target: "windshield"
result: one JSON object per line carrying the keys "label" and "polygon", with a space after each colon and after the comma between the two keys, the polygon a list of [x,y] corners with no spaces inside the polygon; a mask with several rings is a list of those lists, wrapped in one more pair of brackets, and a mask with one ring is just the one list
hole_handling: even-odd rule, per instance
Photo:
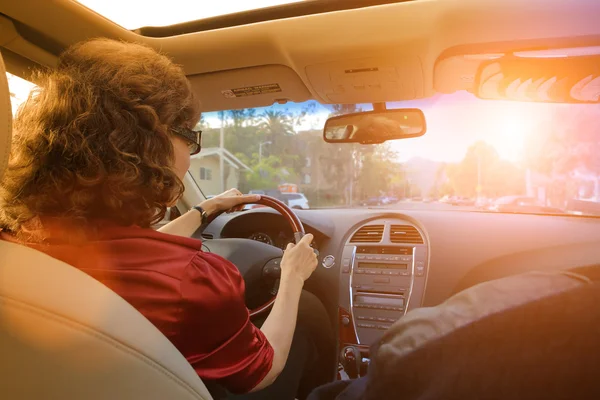
{"label": "windshield", "polygon": [[[322,139],[322,127],[329,116],[372,110],[372,105],[322,105],[315,101],[253,109],[235,110],[204,114],[197,128],[203,129],[203,150],[192,158],[190,173],[206,197],[213,196],[235,186],[245,193],[265,194],[276,197],[296,208],[357,207],[374,207],[398,209],[431,209],[600,216],[600,110],[599,106],[509,102],[482,100],[464,91],[450,95],[440,95],[424,100],[388,104],[388,108],[401,107],[417,107],[423,110],[427,120],[428,132],[422,137],[387,142],[381,145],[329,144]],[[35,85],[8,73],[13,113]],[[294,197],[284,193],[298,193]]]}
{"label": "windshield", "polygon": [[[328,116],[371,110],[371,105],[322,105],[315,101],[272,106],[263,108],[204,113],[198,127],[203,130],[203,151],[192,159],[191,173],[205,195],[214,195],[235,186],[245,193],[264,193],[276,196],[283,192],[304,194],[311,208],[340,207],[381,207],[399,209],[411,208],[563,214],[600,215],[600,131],[598,121],[600,109],[597,105],[568,105],[481,100],[466,92],[438,96],[428,99],[386,104],[388,108],[417,107],[424,111],[429,131],[422,137],[388,142],[380,145],[328,144],[322,140],[322,128]],[[512,205],[499,210],[497,204]],[[520,197],[529,201],[512,201]]]}

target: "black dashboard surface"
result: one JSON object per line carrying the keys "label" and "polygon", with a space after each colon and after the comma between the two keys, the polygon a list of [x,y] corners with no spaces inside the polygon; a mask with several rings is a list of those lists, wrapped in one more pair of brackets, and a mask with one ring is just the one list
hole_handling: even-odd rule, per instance
{"label": "black dashboard surface", "polygon": [[[369,221],[379,218],[396,218],[411,222],[423,232],[429,245],[428,273],[425,292],[421,301],[421,306],[432,306],[440,303],[457,291],[482,281],[533,270],[561,270],[595,264],[600,261],[600,219],[572,216],[528,215],[462,211],[361,209],[323,209],[319,210],[296,211],[308,231],[315,234],[321,256],[332,255],[338,260],[348,237],[356,228]],[[219,217],[203,233],[215,237],[247,237],[253,232],[261,232],[267,229],[279,230],[286,225],[285,220],[271,209],[258,209]],[[317,295],[322,295],[327,307],[336,304],[340,272],[340,267],[338,262],[334,268],[326,269],[319,266],[309,281]]]}

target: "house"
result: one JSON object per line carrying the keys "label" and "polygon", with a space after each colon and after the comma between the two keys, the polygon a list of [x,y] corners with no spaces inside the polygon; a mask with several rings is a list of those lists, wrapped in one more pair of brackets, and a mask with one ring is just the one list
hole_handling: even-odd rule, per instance
{"label": "house", "polygon": [[[241,174],[245,171],[250,171],[250,168],[229,151],[223,148],[223,166],[224,171],[220,171],[220,164],[221,148],[203,148],[201,152],[195,155],[191,156],[190,173],[200,188],[206,196],[219,194],[228,189],[233,188],[238,188]],[[224,173],[224,188],[221,181],[222,172]]]}

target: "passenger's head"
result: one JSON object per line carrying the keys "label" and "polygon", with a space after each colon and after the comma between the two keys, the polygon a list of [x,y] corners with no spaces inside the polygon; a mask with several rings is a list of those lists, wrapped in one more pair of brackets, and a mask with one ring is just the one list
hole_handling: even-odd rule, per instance
{"label": "passenger's head", "polygon": [[125,225],[149,226],[163,218],[167,207],[175,202],[183,192],[182,179],[190,163],[188,143],[173,130],[193,128],[200,116],[199,107],[183,71],[166,57],[145,46],[104,39],[97,39],[74,45],[62,54],[56,69],[38,74],[36,81],[38,87],[19,110],[14,123],[13,147],[7,172],[0,186],[0,226],[19,233],[24,223],[38,217],[56,217],[76,220],[84,223],[102,219]]}

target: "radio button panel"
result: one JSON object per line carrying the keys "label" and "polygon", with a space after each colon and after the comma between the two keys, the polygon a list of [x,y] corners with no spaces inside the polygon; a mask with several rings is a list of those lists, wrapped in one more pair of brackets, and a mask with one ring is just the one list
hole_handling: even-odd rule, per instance
{"label": "radio button panel", "polygon": [[[429,247],[421,228],[410,222],[391,218],[374,220],[364,225],[384,224],[384,232],[380,243],[350,243],[350,239],[361,226],[357,227],[355,231],[350,233],[348,241],[345,245],[342,256],[342,266],[340,298],[340,307],[350,311],[356,334],[356,344],[369,345],[378,340],[386,329],[405,314],[408,310],[421,306],[427,274],[427,264]],[[424,243],[391,243],[391,225],[412,225],[419,233]]]}

